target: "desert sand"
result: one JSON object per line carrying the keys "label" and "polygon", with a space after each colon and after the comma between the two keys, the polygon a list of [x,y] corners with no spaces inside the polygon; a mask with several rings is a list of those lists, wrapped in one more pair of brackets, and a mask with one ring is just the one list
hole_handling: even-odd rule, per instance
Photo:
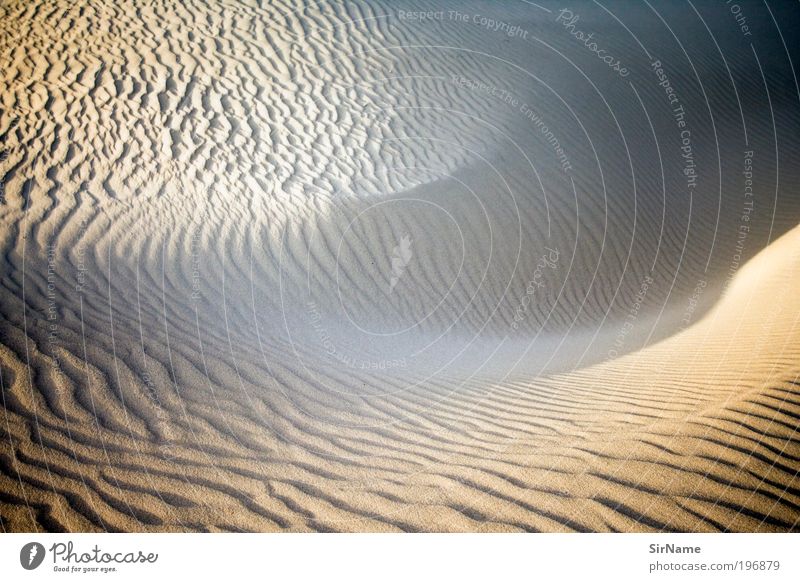
{"label": "desert sand", "polygon": [[800,523],[800,91],[794,65],[799,62],[797,6],[741,2],[738,16],[723,2],[654,3],[613,1],[564,5],[547,2],[193,2],[13,0],[0,4],[0,244],[3,266],[0,293],[0,526],[6,531],[789,531]]}

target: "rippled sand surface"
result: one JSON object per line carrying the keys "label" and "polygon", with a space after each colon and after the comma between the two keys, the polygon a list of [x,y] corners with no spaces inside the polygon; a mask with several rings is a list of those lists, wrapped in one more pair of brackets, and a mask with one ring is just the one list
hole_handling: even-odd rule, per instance
{"label": "rippled sand surface", "polygon": [[0,524],[5,531],[796,531],[800,517],[800,188],[800,93],[796,73],[800,13],[794,4],[740,2],[739,20],[725,3],[594,2],[571,7],[544,2],[193,2],[21,0],[0,3],[0,245],[3,265],[0,292]]}

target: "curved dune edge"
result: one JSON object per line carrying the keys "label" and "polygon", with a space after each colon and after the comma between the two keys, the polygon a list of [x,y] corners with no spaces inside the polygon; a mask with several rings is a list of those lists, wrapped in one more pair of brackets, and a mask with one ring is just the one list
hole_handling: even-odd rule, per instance
{"label": "curved dune edge", "polygon": [[[3,390],[7,405],[0,448],[0,514],[5,531],[183,531],[187,530],[444,531],[615,531],[783,531],[796,529],[800,515],[800,491],[797,487],[800,453],[796,432],[800,409],[798,369],[800,299],[791,291],[800,273],[800,231],[799,227],[773,243],[742,269],[718,305],[694,326],[658,344],[619,359],[567,374],[481,389],[468,387],[440,402],[426,402],[420,393],[406,393],[374,403],[386,411],[405,410],[405,422],[368,429],[303,425],[298,417],[278,430],[258,430],[244,418],[225,414],[240,440],[234,441],[210,424],[195,423],[192,441],[179,429],[155,442],[131,424],[125,428],[94,421],[80,406],[64,398],[71,421],[69,430],[29,381],[50,382],[45,367],[28,370],[9,348],[2,347]],[[96,377],[95,407],[107,406]]]}
{"label": "curved dune edge", "polygon": [[[0,247],[3,257],[0,297],[0,531],[504,531],[782,531],[798,529],[798,337],[798,229],[776,239],[800,222],[797,166],[797,102],[780,35],[768,33],[751,45],[729,29],[713,52],[705,25],[676,3],[657,6],[693,42],[679,45],[652,7],[621,2],[608,7],[648,34],[640,40],[665,64],[690,119],[699,174],[695,196],[688,189],[682,132],[644,48],[598,5],[581,7],[581,25],[607,39],[610,53],[624,55],[633,75],[622,81],[542,9],[527,3],[476,3],[472,8],[531,32],[530,42],[495,34],[474,23],[404,21],[395,2],[302,2],[176,3],[104,2],[92,4],[19,0],[3,5],[0,110]],[[326,355],[322,336],[368,365],[411,353],[408,368],[365,369]],[[515,318],[547,247],[561,252],[520,322]],[[754,208],[742,239],[744,146],[752,153]],[[646,280],[654,279],[632,331],[614,343]],[[749,15],[753,30],[773,30],[769,11]],[[720,300],[719,289],[733,267],[765,247],[740,270]],[[413,260],[394,261],[405,236],[414,240]],[[689,302],[699,277],[709,283],[693,308]],[[497,98],[492,87],[506,89],[516,105]],[[453,353],[461,356],[446,370],[437,365]]]}

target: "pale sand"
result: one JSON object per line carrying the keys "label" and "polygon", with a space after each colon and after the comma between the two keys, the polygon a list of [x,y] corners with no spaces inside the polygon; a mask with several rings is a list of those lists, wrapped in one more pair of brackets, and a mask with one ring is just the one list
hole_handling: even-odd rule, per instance
{"label": "pale sand", "polygon": [[[625,62],[629,75],[622,78],[555,20],[559,5],[336,3],[303,7],[245,2],[180,5],[99,2],[84,8],[60,1],[4,2],[0,22],[2,175],[0,325],[3,413],[0,419],[0,524],[5,531],[183,531],[187,530],[446,531],[765,531],[797,529],[800,518],[800,380],[800,235],[799,94],[782,40],[763,5],[746,5],[755,36],[744,37],[724,5],[695,3],[698,9],[613,3],[579,6],[577,30],[593,31],[600,47]],[[690,129],[688,158],[675,110],[649,62],[661,59]],[[774,8],[790,51],[795,44],[792,13]],[[753,197],[744,196],[747,151],[753,153]],[[399,10],[444,10],[423,23]],[[697,184],[683,171],[696,162]],[[509,27],[493,30],[484,16]]]}

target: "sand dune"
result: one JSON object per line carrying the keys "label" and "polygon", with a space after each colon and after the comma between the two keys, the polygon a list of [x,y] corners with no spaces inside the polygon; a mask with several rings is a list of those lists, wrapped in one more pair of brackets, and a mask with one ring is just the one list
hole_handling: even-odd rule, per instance
{"label": "sand dune", "polygon": [[0,134],[2,141],[0,336],[0,523],[4,531],[789,531],[800,521],[800,327],[800,195],[800,95],[795,74],[797,9],[744,2],[749,36],[724,5],[609,2],[565,7],[545,2],[377,2],[70,3],[9,1],[0,8]]}

